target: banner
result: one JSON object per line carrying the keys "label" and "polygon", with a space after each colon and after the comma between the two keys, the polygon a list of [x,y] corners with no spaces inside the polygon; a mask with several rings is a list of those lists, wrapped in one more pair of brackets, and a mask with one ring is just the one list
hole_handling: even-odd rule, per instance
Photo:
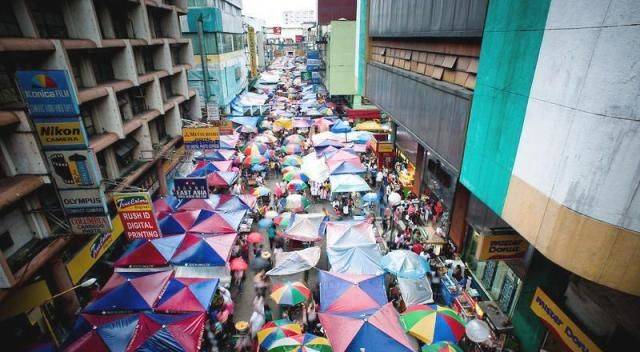
{"label": "banner", "polygon": [[256,41],[255,30],[252,26],[248,26],[247,33],[247,38],[250,56],[250,72],[252,78],[257,76],[257,62]]}
{"label": "banner", "polygon": [[555,334],[560,338],[565,346],[572,352],[600,352],[602,351],[546,294],[540,287],[538,287],[531,302],[531,308],[534,314],[538,316],[548,328],[552,329]]}
{"label": "banner", "polygon": [[122,222],[123,228],[129,240],[140,239],[162,238],[153,210],[151,198],[148,192],[131,192],[129,193],[114,193],[113,198],[117,211]]}
{"label": "banner", "polygon": [[67,118],[33,118],[35,129],[43,149],[47,150],[64,149],[88,149],[88,141],[81,118],[78,115],[77,117]]}
{"label": "banner", "polygon": [[211,101],[206,103],[207,121],[216,121],[220,120],[219,107],[217,101]]}
{"label": "banner", "polygon": [[181,199],[206,199],[209,197],[208,188],[207,177],[175,177],[174,180],[174,194],[176,198]]}
{"label": "banner", "polygon": [[377,144],[377,152],[380,153],[393,153],[394,151],[394,143],[392,142],[386,142],[378,141]]}
{"label": "banner", "polygon": [[67,70],[38,70],[34,71],[16,71],[16,77],[31,117],[71,117],[80,115],[79,105],[68,74]]}
{"label": "banner", "polygon": [[108,211],[104,197],[104,192],[99,188],[93,189],[71,190],[59,190],[60,199],[68,219],[73,233],[92,234],[109,232],[112,228]]}
{"label": "banner", "polygon": [[476,258],[479,260],[499,260],[520,258],[525,254],[528,248],[528,243],[524,238],[517,234],[510,235],[502,235],[480,236],[477,246],[476,253]]}
{"label": "banner", "polygon": [[186,127],[182,129],[184,143],[187,150],[191,150],[214,149],[219,147],[219,127]]}
{"label": "banner", "polygon": [[222,120],[221,122],[220,120],[219,134],[222,135],[233,135],[234,131],[232,121],[228,120]]}

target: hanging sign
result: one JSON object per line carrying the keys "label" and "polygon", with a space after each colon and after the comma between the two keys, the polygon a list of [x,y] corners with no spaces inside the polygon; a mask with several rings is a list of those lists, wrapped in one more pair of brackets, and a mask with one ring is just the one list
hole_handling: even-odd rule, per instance
{"label": "hanging sign", "polygon": [[220,120],[219,107],[217,101],[211,101],[206,103],[207,120],[210,121],[216,121]]}
{"label": "hanging sign", "polygon": [[67,70],[37,70],[35,71],[20,71],[16,72],[16,77],[29,112],[32,117],[71,117],[80,115],[80,111],[75,92],[73,90]]}
{"label": "hanging sign", "polygon": [[124,230],[129,240],[158,238],[162,237],[153,211],[151,198],[148,192],[133,192],[129,193],[114,193],[113,198],[118,214],[122,222]]}
{"label": "hanging sign", "polygon": [[184,143],[187,150],[191,150],[212,149],[219,147],[219,127],[186,127],[182,129]]}
{"label": "hanging sign", "polygon": [[602,351],[551,299],[542,289],[538,287],[535,292],[534,296],[531,303],[531,309],[543,322],[548,327],[560,338],[565,346],[572,352],[600,352]]}
{"label": "hanging sign", "polygon": [[308,71],[302,71],[301,74],[301,79],[303,82],[307,82],[311,81],[312,77],[312,72]]}
{"label": "hanging sign", "polygon": [[103,233],[111,231],[111,223],[103,193],[101,189],[95,188],[96,189],[66,190],[59,190],[61,202],[70,224],[72,233],[79,234],[88,234]]}
{"label": "hanging sign", "polygon": [[52,171],[52,175],[57,187],[61,189],[99,188],[101,178],[101,174],[98,170],[94,155],[91,150],[70,150],[48,151],[44,153]]}
{"label": "hanging sign", "polygon": [[208,188],[207,177],[175,177],[174,180],[174,194],[176,198],[181,199],[206,199],[209,197]]}
{"label": "hanging sign", "polygon": [[88,140],[80,116],[68,118],[35,118],[33,120],[38,137],[44,150],[67,149],[88,149]]}
{"label": "hanging sign", "polygon": [[480,236],[479,239],[476,252],[476,258],[483,261],[488,260],[499,260],[520,258],[524,256],[528,248],[528,242],[521,236],[517,234],[513,234],[511,235],[502,235]]}

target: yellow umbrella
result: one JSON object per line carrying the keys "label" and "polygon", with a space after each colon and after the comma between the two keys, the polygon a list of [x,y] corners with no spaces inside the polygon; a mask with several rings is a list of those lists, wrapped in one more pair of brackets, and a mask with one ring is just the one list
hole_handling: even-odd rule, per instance
{"label": "yellow umbrella", "polygon": [[280,118],[276,120],[275,121],[273,125],[279,127],[290,130],[291,129],[293,128],[293,120],[288,118]]}
{"label": "yellow umbrella", "polygon": [[377,122],[373,121],[368,121],[357,124],[354,129],[360,131],[369,131],[373,132],[386,131],[387,129],[383,126]]}

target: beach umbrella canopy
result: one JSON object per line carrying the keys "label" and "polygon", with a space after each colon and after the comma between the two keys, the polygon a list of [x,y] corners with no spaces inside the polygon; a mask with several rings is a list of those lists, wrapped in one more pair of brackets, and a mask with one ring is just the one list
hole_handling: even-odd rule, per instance
{"label": "beach umbrella canopy", "polygon": [[304,137],[299,134],[293,134],[286,137],[285,136],[284,143],[285,145],[292,144],[301,144],[305,139]]}
{"label": "beach umbrella canopy", "polygon": [[309,200],[305,197],[301,195],[297,194],[291,194],[281,201],[285,202],[284,203],[284,208],[290,211],[295,212],[302,212],[306,210],[309,206],[311,204]]}
{"label": "beach umbrella canopy", "polygon": [[336,164],[340,162],[346,161],[351,162],[357,165],[360,163],[361,165],[360,157],[357,155],[349,151],[342,149],[339,151],[327,158],[327,163],[331,165],[332,164]]}
{"label": "beach umbrella canopy", "polygon": [[313,120],[313,125],[317,126],[320,130],[324,130],[325,131],[329,129],[334,123],[334,122],[325,118],[318,118]]}
{"label": "beach umbrella canopy", "polygon": [[193,211],[206,210],[211,212],[215,211],[215,203],[210,199],[191,199],[181,204],[177,210],[181,212],[186,211]]}
{"label": "beach umbrella canopy", "polygon": [[150,274],[146,274],[122,272],[122,273],[117,272],[113,274],[94,300],[85,307],[84,312],[89,313],[116,312],[131,312],[149,310],[152,308],[173,272],[170,270]]}
{"label": "beach umbrella canopy", "polygon": [[114,264],[115,267],[149,267],[166,266],[180,243],[182,237],[176,236],[169,236],[151,240],[137,240],[132,243],[127,250]]}
{"label": "beach umbrella canopy", "polygon": [[340,193],[363,192],[369,192],[371,189],[364,179],[358,175],[350,174],[344,174],[342,175],[333,175],[329,177],[331,185],[331,189],[332,193]]}
{"label": "beach umbrella canopy", "polygon": [[[268,144],[272,144],[276,142],[277,142],[277,138],[270,134],[269,134],[264,133],[254,138],[254,142],[257,143]],[[270,121],[264,120],[268,122]]]}
{"label": "beach umbrella canopy", "polygon": [[222,266],[226,264],[229,258],[232,247],[236,237],[235,233],[213,235],[191,234],[184,235],[181,243],[176,252],[170,261],[172,265],[187,266]]}
{"label": "beach umbrella canopy", "polygon": [[409,334],[428,344],[444,341],[456,343],[465,335],[465,326],[463,320],[453,309],[436,305],[416,305],[408,308],[401,316],[402,325]]}
{"label": "beach umbrella canopy", "polygon": [[182,211],[171,214],[162,219],[159,223],[159,227],[163,235],[174,235],[186,233],[199,223],[210,217],[215,215],[215,212],[208,210],[191,210],[187,211]]}
{"label": "beach umbrella canopy", "polygon": [[216,278],[172,278],[168,283],[165,289],[153,309],[157,312],[175,313],[198,312],[208,312],[217,289],[220,280]]}
{"label": "beach umbrella canopy", "polygon": [[253,166],[252,164],[250,168],[252,172],[260,172],[266,170],[267,166],[264,164],[254,164]]}
{"label": "beach umbrella canopy", "polygon": [[245,166],[249,166],[259,164],[263,164],[267,162],[267,160],[264,156],[260,155],[248,155],[250,156],[246,156],[243,162],[244,167]]}
{"label": "beach umbrella canopy", "polygon": [[283,181],[288,182],[290,182],[294,180],[300,180],[306,183],[309,179],[305,174],[299,171],[293,171],[291,172],[285,173],[283,176]]}
{"label": "beach umbrella canopy", "polygon": [[261,144],[256,142],[249,144],[242,152],[246,155],[263,155],[267,151],[267,147],[265,144]]}
{"label": "beach umbrella canopy", "polygon": [[172,196],[161,198],[153,202],[154,213],[157,219],[160,220],[175,211],[180,203],[180,200]]}
{"label": "beach umbrella canopy", "polygon": [[197,222],[194,226],[189,229],[189,232],[208,234],[216,234],[235,233],[237,230],[247,210],[226,211],[217,211],[203,220]]}
{"label": "beach umbrella canopy", "polygon": [[294,179],[287,184],[287,190],[290,192],[302,191],[308,188],[308,186],[305,182],[300,179]]}
{"label": "beach umbrella canopy", "polygon": [[218,171],[212,173],[207,176],[207,182],[210,187],[228,187],[234,184],[238,180],[239,173],[234,171]]}
{"label": "beach umbrella canopy", "polygon": [[294,119],[293,123],[293,127],[296,128],[308,128],[313,125],[313,121],[305,118],[306,119]]}
{"label": "beach umbrella canopy", "polygon": [[302,327],[297,323],[295,323],[287,319],[281,319],[268,322],[257,332],[257,340],[260,346],[264,348],[268,348],[274,342],[285,337],[294,336],[302,334]]}
{"label": "beach umbrella canopy", "polygon": [[271,344],[268,350],[270,352],[333,352],[329,342],[326,338],[307,333],[304,334],[287,337],[277,340]]}
{"label": "beach umbrella canopy", "polygon": [[300,154],[303,152],[302,148],[300,144],[296,144],[290,143],[289,144],[282,146],[281,149],[282,152],[291,155],[296,154]]}
{"label": "beach umbrella canopy", "polygon": [[275,255],[275,266],[265,274],[271,276],[285,276],[300,273],[315,267],[319,262],[321,254],[321,248],[317,246],[313,246],[298,251],[280,252]]}
{"label": "beach umbrella canopy", "polygon": [[257,197],[268,196],[271,192],[272,191],[268,188],[264,186],[261,186],[254,188],[251,192],[252,195]]}
{"label": "beach umbrella canopy", "polygon": [[258,226],[261,228],[268,228],[273,222],[273,220],[271,219],[265,218],[258,220]]}
{"label": "beach umbrella canopy", "polygon": [[232,271],[236,271],[243,270],[241,271],[247,270],[249,266],[246,262],[242,257],[237,257],[233,259],[232,259],[229,264],[229,269]]}
{"label": "beach umbrella canopy", "polygon": [[381,254],[375,238],[372,224],[366,221],[331,221],[327,223],[326,234],[327,255],[330,263],[332,272],[336,272],[356,274],[365,274],[378,275],[385,272],[380,266]]}
{"label": "beach umbrella canopy", "polygon": [[366,169],[359,160],[356,162],[350,161],[346,161],[328,162],[329,170],[331,175],[354,174],[358,174],[365,173]]}
{"label": "beach umbrella canopy", "polygon": [[202,159],[212,161],[219,161],[232,160],[235,155],[235,151],[226,149],[216,149],[211,152],[208,153],[201,157]]}
{"label": "beach umbrella canopy", "polygon": [[310,153],[302,158],[301,172],[305,175],[310,179],[316,182],[322,182],[326,181],[329,177],[330,173],[325,161],[324,158],[318,158],[315,153]]}
{"label": "beach umbrella canopy", "polygon": [[379,308],[388,302],[385,288],[384,275],[359,275],[355,274],[320,271],[320,292],[321,312],[347,312],[360,311]]}
{"label": "beach umbrella canopy", "polygon": [[444,342],[440,342],[434,343],[430,345],[424,345],[421,350],[423,352],[463,352],[462,348],[461,348],[457,345],[449,342],[443,341]]}
{"label": "beach umbrella canopy", "polygon": [[263,240],[263,236],[261,233],[257,232],[251,232],[247,237],[248,244],[249,243],[261,243]]}
{"label": "beach umbrella canopy", "polygon": [[336,133],[346,133],[351,131],[351,128],[348,122],[343,120],[339,120],[330,128],[331,132]]}
{"label": "beach umbrella canopy", "polygon": [[299,282],[288,282],[284,283],[275,283],[273,286],[272,292],[270,296],[274,301],[276,303],[280,305],[295,305],[306,302],[311,296],[311,292],[303,283]]}
{"label": "beach umbrella canopy", "polygon": [[277,225],[283,228],[287,228],[289,226],[292,215],[292,213],[290,212],[283,212],[273,219],[273,222]]}
{"label": "beach umbrella canopy", "polygon": [[299,167],[302,163],[302,158],[296,155],[286,155],[283,160],[282,165],[287,166],[294,166]]}
{"label": "beach umbrella canopy", "polygon": [[319,313],[319,318],[334,351],[338,352],[383,351],[406,352],[416,352],[417,348],[411,339],[404,332],[397,312],[390,302],[380,308],[350,313],[341,313],[329,312]]}
{"label": "beach umbrella canopy", "polygon": [[426,260],[410,250],[394,250],[382,257],[381,265],[385,271],[402,278],[413,279],[418,279],[424,277],[430,270],[429,264]]}
{"label": "beach umbrella canopy", "polygon": [[203,331],[206,320],[206,313],[169,314],[141,313],[139,316],[138,327],[126,351],[175,351],[196,352],[200,350]]}
{"label": "beach umbrella canopy", "polygon": [[75,352],[86,351],[125,351],[127,346],[130,342],[138,322],[138,314],[111,314],[107,315],[97,314],[80,314],[63,346],[65,351]]}

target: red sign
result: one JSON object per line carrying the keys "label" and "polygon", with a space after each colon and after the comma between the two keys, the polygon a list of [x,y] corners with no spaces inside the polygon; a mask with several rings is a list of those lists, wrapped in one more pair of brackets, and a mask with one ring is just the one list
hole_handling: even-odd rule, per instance
{"label": "red sign", "polygon": [[298,43],[302,43],[304,39],[304,36],[300,35],[295,35],[295,42]]}
{"label": "red sign", "polygon": [[272,30],[273,30],[273,34],[280,35],[282,31],[282,27],[273,27]]}
{"label": "red sign", "polygon": [[160,238],[161,235],[157,225],[155,217],[152,211],[132,211],[128,212],[121,212],[119,215],[123,225],[124,230],[129,240],[141,239]]}

